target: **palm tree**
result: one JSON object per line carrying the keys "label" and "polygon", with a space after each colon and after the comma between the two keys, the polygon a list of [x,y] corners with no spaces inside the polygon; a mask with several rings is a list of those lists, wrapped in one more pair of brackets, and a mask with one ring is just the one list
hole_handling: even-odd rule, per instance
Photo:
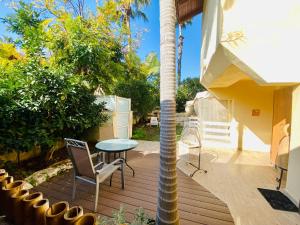
{"label": "palm tree", "polygon": [[179,33],[178,42],[178,50],[177,67],[177,81],[178,87],[181,83],[181,69],[182,59],[183,51],[184,37],[182,33],[182,30],[186,28],[187,25],[191,25],[191,20],[189,20],[181,24],[178,24]]}
{"label": "palm tree", "polygon": [[175,110],[176,106],[175,102],[176,84],[176,38],[175,29],[176,17],[175,0],[160,0],[160,58],[161,62],[160,71],[160,94],[161,116],[160,141],[160,172],[159,179],[158,202],[156,220],[156,225],[179,225],[179,218],[177,206],[177,184],[176,161],[176,114]]}
{"label": "palm tree", "polygon": [[123,21],[128,31],[128,46],[130,50],[131,48],[131,19],[140,18],[141,18],[145,21],[148,21],[148,19],[146,15],[143,11],[143,8],[151,4],[151,0],[120,0],[117,2],[119,2],[121,6],[121,10],[123,17]]}

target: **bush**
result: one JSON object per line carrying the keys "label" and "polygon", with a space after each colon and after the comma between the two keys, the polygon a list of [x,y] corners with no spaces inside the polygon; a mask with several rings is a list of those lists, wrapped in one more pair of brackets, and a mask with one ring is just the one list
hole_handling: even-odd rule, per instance
{"label": "bush", "polygon": [[137,128],[133,130],[133,133],[132,138],[138,140],[144,140],[142,139],[146,138],[146,134],[143,128]]}
{"label": "bush", "polygon": [[128,80],[130,81],[126,81],[118,83],[115,88],[115,94],[122,97],[131,98],[132,108],[134,115],[137,119],[145,119],[148,113],[152,111],[154,109],[155,105],[155,100],[154,93],[153,95],[154,90],[153,86],[146,81],[142,80]]}
{"label": "bush", "polygon": [[0,72],[0,102],[1,106],[0,111],[0,140],[2,153],[9,152],[15,150],[19,152],[31,150],[35,146],[40,146],[42,151],[46,151],[58,140],[64,137],[68,137],[77,138],[81,136],[84,130],[105,121],[106,117],[102,113],[104,108],[103,104],[98,105],[94,104],[95,98],[86,87],[82,85],[80,80],[75,80],[63,70],[53,70],[49,68],[45,68],[35,62],[27,62],[17,66],[13,73],[5,74]]}

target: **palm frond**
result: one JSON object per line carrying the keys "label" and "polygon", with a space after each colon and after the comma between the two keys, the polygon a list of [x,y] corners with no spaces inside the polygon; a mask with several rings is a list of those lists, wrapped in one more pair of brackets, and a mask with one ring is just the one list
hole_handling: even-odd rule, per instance
{"label": "palm frond", "polygon": [[136,18],[140,18],[144,20],[146,22],[148,22],[148,19],[146,15],[143,11],[135,9],[136,10],[132,10],[131,14],[131,18],[133,19]]}
{"label": "palm frond", "polygon": [[136,8],[140,10],[145,7],[150,5],[151,1],[152,0],[134,0],[134,4]]}

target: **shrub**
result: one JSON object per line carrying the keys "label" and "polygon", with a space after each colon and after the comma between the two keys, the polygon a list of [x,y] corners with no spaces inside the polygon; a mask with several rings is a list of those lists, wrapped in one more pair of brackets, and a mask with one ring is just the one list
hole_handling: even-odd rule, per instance
{"label": "shrub", "polygon": [[146,134],[143,128],[137,128],[133,130],[133,133],[132,138],[138,140],[144,140],[142,139],[146,138]]}
{"label": "shrub", "polygon": [[9,152],[15,150],[19,152],[31,150],[35,146],[40,146],[42,151],[46,151],[58,140],[64,137],[69,137],[76,138],[80,137],[84,130],[105,121],[106,117],[102,113],[104,106],[103,104],[98,105],[94,104],[95,98],[86,87],[82,85],[80,80],[76,80],[62,69],[58,70],[43,67],[37,63],[32,61],[18,66],[12,73],[6,74],[0,72],[0,102],[1,106],[0,111],[0,139],[1,147],[0,151],[5,152]]}
{"label": "shrub", "polygon": [[154,93],[153,95],[154,90],[153,86],[146,81],[142,80],[127,80],[129,81],[124,81],[117,84],[115,88],[115,94],[124,97],[131,98],[132,108],[135,117],[139,119],[145,119],[148,113],[152,111],[154,109],[155,105],[155,100]]}

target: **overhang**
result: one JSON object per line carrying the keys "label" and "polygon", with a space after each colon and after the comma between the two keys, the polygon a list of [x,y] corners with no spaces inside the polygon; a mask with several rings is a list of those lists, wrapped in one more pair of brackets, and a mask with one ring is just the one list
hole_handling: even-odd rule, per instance
{"label": "overhang", "polygon": [[180,24],[190,19],[194,16],[202,12],[203,10],[203,8],[204,0],[176,0],[176,10],[178,23],[180,23]]}

